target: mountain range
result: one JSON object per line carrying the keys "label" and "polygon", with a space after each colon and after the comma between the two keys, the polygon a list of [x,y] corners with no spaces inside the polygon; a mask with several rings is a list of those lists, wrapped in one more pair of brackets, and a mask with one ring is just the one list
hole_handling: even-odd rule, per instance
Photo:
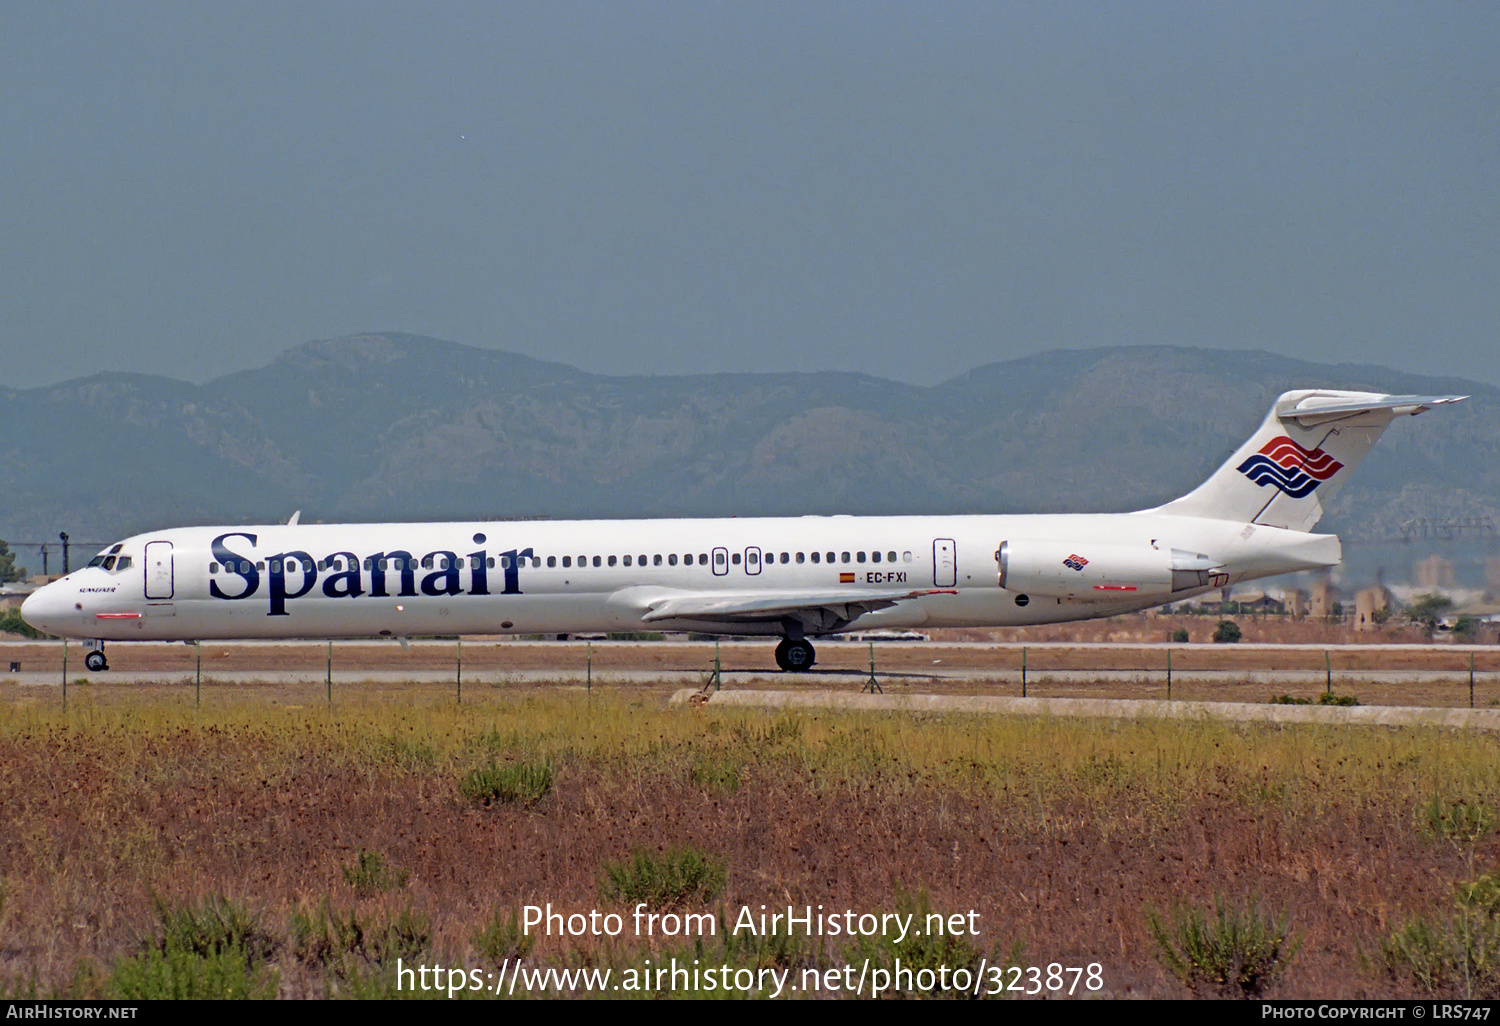
{"label": "mountain range", "polygon": [[982,366],[931,388],[855,373],[784,373],[622,377],[595,374],[563,364],[412,335],[381,332],[314,342],[292,348],[264,367],[194,384],[157,376],[109,372],[31,390],[0,389],[0,537],[23,543],[58,537],[104,542],[158,526],[279,522],[299,508],[305,521],[754,515],[1117,511],[1153,506],[1192,489],[1257,426],[1277,394],[1289,388],[1324,386],[1387,392],[1471,394],[1470,402],[1394,425],[1332,505],[1320,529],[1368,539],[1389,536],[1411,517],[1500,516],[1500,388],[1453,376],[1408,374],[1377,366],[1302,362],[1264,352],[1155,347],[1055,351]]}

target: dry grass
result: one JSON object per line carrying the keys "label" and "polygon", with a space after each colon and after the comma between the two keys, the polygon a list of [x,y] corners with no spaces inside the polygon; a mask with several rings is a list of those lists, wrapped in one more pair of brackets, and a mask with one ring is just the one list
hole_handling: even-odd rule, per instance
{"label": "dry grass", "polygon": [[[342,695],[333,708],[254,705],[219,697],[197,712],[181,700],[97,703],[81,688],[68,709],[12,704],[0,726],[0,978],[6,991],[102,993],[116,960],[138,955],[158,939],[162,908],[192,908],[219,894],[252,909],[280,945],[274,959],[281,994],[370,993],[358,972],[386,972],[370,953],[298,958],[296,936],[343,937],[357,920],[365,937],[396,937],[454,965],[479,966],[522,904],[548,904],[567,913],[603,908],[601,872],[638,852],[690,848],[725,861],[729,882],[711,909],[794,905],[881,912],[921,889],[937,911],[979,911],[979,950],[1003,952],[1023,943],[1022,964],[1103,964],[1107,993],[1179,997],[1183,986],[1158,963],[1143,909],[1257,895],[1265,909],[1287,909],[1304,945],[1272,996],[1417,996],[1418,986],[1381,968],[1382,940],[1399,925],[1449,906],[1454,886],[1497,865],[1500,843],[1481,811],[1500,809],[1500,749],[1491,737],[1434,731],[826,713],[779,716],[734,710],[664,710],[655,699],[485,687],[465,692],[465,705],[397,690]],[[475,804],[459,792],[464,776],[479,768],[546,764],[554,769],[551,790],[534,801]],[[626,937],[613,943],[543,937],[525,948],[533,961],[630,963],[663,943]],[[371,851],[404,874],[398,887],[362,887],[345,872]],[[832,965],[851,951],[827,939],[796,957]]]}

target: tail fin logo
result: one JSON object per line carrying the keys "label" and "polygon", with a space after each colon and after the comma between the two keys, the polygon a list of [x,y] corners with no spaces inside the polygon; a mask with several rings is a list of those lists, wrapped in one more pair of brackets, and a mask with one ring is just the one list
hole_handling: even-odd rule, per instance
{"label": "tail fin logo", "polygon": [[1272,485],[1293,498],[1305,497],[1343,468],[1343,464],[1320,448],[1309,450],[1284,435],[1273,439],[1236,468],[1259,486]]}

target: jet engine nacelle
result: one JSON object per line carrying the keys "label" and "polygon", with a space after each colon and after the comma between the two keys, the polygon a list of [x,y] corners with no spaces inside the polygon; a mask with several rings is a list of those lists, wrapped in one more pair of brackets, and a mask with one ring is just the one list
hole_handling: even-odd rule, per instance
{"label": "jet engine nacelle", "polygon": [[1008,541],[1001,544],[996,554],[1000,587],[1019,594],[1097,601],[1140,596],[1170,596],[1174,589],[1174,550],[1132,545],[1052,542]]}

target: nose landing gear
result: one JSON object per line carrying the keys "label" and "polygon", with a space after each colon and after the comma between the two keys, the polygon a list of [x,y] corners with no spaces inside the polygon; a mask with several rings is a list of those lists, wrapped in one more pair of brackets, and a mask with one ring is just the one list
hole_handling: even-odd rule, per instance
{"label": "nose landing gear", "polygon": [[108,669],[107,659],[102,648],[94,650],[88,652],[85,657],[85,665],[88,670],[92,672],[102,672]]}
{"label": "nose landing gear", "polygon": [[782,671],[789,672],[800,672],[811,668],[815,661],[816,655],[814,647],[806,638],[794,640],[789,638],[781,640],[775,651],[776,662]]}

